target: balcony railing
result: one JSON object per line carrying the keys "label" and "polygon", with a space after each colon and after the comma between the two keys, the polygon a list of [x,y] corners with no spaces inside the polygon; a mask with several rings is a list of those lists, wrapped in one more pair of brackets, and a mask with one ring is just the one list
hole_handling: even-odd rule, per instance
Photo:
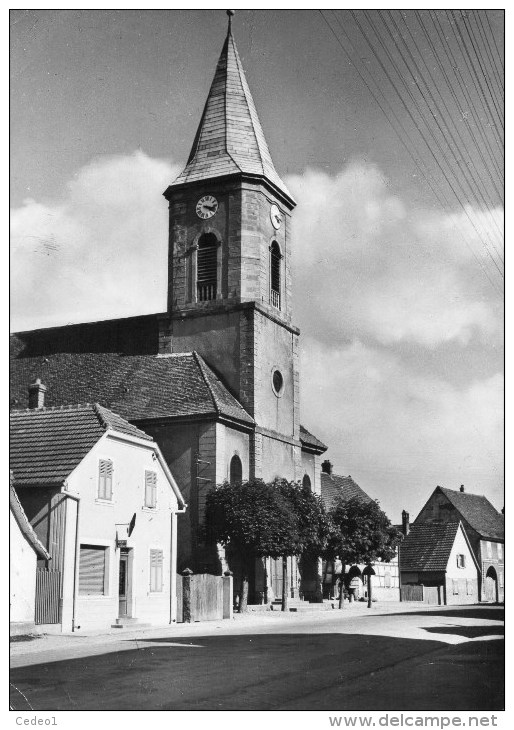
{"label": "balcony railing", "polygon": [[271,303],[275,308],[280,309],[280,294],[277,290],[271,289]]}

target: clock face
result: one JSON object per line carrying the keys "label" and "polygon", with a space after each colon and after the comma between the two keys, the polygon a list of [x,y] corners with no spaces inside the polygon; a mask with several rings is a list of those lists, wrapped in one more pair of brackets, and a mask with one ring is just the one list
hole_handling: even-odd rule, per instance
{"label": "clock face", "polygon": [[270,219],[272,224],[274,228],[278,230],[282,223],[283,219],[283,215],[282,213],[276,204],[272,204],[270,211]]}
{"label": "clock face", "polygon": [[218,201],[214,196],[210,195],[204,195],[198,202],[196,206],[196,212],[199,218],[204,219],[208,219],[212,217],[216,214],[218,207]]}

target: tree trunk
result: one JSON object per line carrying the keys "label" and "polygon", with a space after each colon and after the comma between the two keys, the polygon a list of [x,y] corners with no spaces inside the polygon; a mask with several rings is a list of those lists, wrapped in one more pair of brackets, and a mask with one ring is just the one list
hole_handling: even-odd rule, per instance
{"label": "tree trunk", "polygon": [[372,607],[372,580],[371,571],[370,571],[367,576],[367,584],[368,600],[367,607],[370,608]]}
{"label": "tree trunk", "polygon": [[344,598],[345,576],[345,565],[346,564],[342,563],[342,568],[341,577],[340,588],[339,605],[339,609],[344,609]]}
{"label": "tree trunk", "polygon": [[249,584],[248,577],[248,572],[245,570],[242,577],[242,583],[240,599],[238,610],[239,613],[243,613],[247,611],[248,601]]}
{"label": "tree trunk", "polygon": [[283,558],[283,579],[282,602],[282,611],[288,611],[288,577],[287,560],[287,556]]}

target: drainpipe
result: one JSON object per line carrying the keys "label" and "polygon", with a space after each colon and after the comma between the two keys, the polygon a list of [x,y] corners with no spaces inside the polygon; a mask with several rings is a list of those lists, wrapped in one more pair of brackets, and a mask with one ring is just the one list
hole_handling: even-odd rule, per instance
{"label": "drainpipe", "polygon": [[79,517],[80,497],[67,493],[66,496],[70,499],[75,500],[77,504],[76,519],[75,551],[74,579],[73,580],[73,597],[72,620],[72,632],[75,632],[76,616],[77,579],[79,559]]}
{"label": "drainpipe", "polygon": [[[173,619],[173,615],[176,610],[176,583],[177,573],[176,569],[177,555],[177,529],[178,531],[177,518],[178,514],[184,514],[186,511],[187,505],[184,504],[183,508],[175,511],[171,510],[170,549],[170,615],[169,624],[176,622],[177,618]],[[180,580],[182,580],[182,576],[180,576]],[[175,590],[172,589],[174,585]]]}

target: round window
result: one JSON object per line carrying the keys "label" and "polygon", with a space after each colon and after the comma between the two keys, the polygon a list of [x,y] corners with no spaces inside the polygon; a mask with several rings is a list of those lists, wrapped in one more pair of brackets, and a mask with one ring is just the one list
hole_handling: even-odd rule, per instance
{"label": "round window", "polygon": [[277,395],[280,395],[282,391],[284,383],[283,376],[279,370],[274,370],[272,376],[272,381],[273,389]]}

